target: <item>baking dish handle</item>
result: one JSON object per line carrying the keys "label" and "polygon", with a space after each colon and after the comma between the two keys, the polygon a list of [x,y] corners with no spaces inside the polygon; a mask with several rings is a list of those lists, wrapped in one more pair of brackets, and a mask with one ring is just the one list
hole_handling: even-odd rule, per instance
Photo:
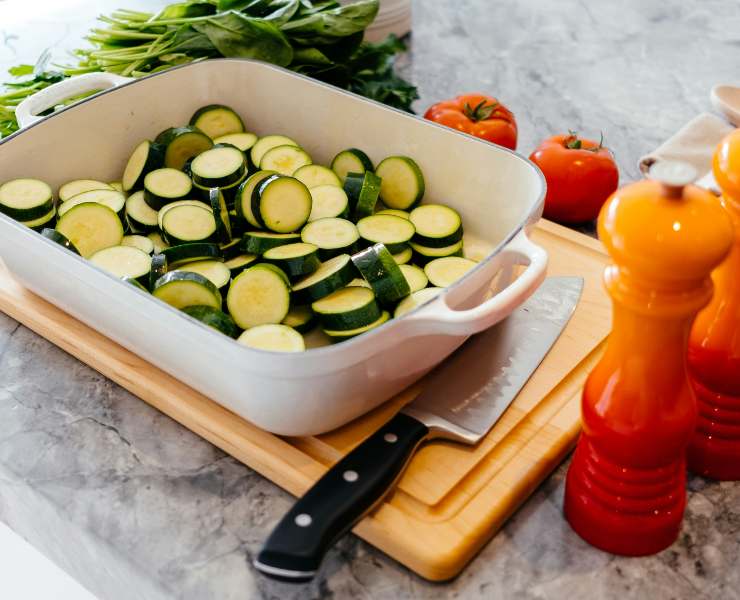
{"label": "baking dish handle", "polygon": [[546,251],[529,240],[525,231],[521,231],[501,252],[505,264],[509,254],[513,263],[527,265],[525,270],[510,284],[492,297],[473,308],[465,310],[454,310],[447,305],[447,294],[443,294],[416,315],[409,315],[407,322],[413,329],[410,334],[442,333],[452,335],[471,335],[487,329],[503,319],[535,292],[545,278],[548,260]]}
{"label": "baking dish handle", "polygon": [[93,91],[108,89],[133,80],[132,78],[124,77],[112,73],[97,72],[74,76],[56,83],[30,96],[21,102],[16,108],[16,118],[21,129],[43,118],[39,114],[69,98]]}

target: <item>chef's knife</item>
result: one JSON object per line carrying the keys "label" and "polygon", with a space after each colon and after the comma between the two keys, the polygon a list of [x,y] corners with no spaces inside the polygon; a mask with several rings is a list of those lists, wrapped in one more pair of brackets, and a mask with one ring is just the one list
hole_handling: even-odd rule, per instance
{"label": "chef's knife", "polygon": [[315,575],[325,554],[339,537],[353,526],[384,497],[401,475],[418,445],[424,440],[442,438],[470,444],[476,444],[499,419],[545,356],[571,317],[582,291],[583,279],[579,277],[551,277],[546,280],[534,294],[505,320],[487,331],[472,337],[429,376],[421,394],[380,429],[355,448],[335,465],[300,498],[275,528],[254,562],[256,569],[273,578],[294,582],[308,581]]}

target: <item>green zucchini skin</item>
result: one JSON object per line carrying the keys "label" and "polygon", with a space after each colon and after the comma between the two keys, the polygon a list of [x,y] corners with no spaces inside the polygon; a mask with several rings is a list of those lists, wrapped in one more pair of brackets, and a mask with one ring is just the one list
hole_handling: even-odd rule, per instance
{"label": "green zucchini skin", "polygon": [[[54,208],[54,201],[51,187],[44,182],[36,179],[25,178],[8,181],[0,186],[0,212],[20,222],[32,222],[47,216]],[[35,205],[22,208],[18,206],[13,206],[13,198],[22,198],[27,197],[23,189],[25,183],[27,193],[29,184],[33,185],[34,191],[39,193],[37,197],[35,193]]]}
{"label": "green zucchini skin", "polygon": [[[241,185],[245,182],[248,177],[248,173],[246,171],[241,179],[231,185],[219,187],[219,189],[224,197],[228,210],[231,211],[235,210],[237,205],[237,198]],[[200,197],[205,203],[209,202],[210,192],[211,188],[201,186],[197,183],[193,183],[193,187],[196,196]]]}
{"label": "green zucchini skin", "polygon": [[[462,240],[463,236],[463,229],[462,220],[458,212],[446,205],[432,204],[425,204],[414,209],[409,215],[409,219],[414,225],[416,229],[413,240],[418,245],[429,248],[441,248],[449,246]],[[449,221],[450,228],[442,230],[438,228],[438,223],[435,223],[436,230],[432,231],[424,231],[423,228],[422,213],[425,213],[434,212],[439,220],[441,215],[445,215],[445,220]]]}
{"label": "green zucchini skin", "polygon": [[41,230],[41,235],[45,237],[78,255],[80,254],[74,244],[62,234],[54,229],[48,227]]}
{"label": "green zucchini skin", "polygon": [[374,214],[376,205],[379,197],[381,186],[381,179],[369,170],[362,174],[354,173],[349,173],[346,178],[344,184],[344,189],[347,194],[352,207],[352,211],[355,221]]}
{"label": "green zucchini skin", "polygon": [[463,240],[449,246],[441,248],[427,247],[411,242],[410,245],[413,250],[414,263],[422,267],[432,260],[443,257],[452,256],[463,257]]}
{"label": "green zucchini skin", "polygon": [[232,239],[232,234],[231,223],[225,199],[219,188],[211,188],[209,191],[209,202],[213,212],[214,219],[216,223],[216,238],[220,244],[229,244]]}
{"label": "green zucchini skin", "polygon": [[[331,330],[350,330],[369,325],[381,317],[381,312],[372,290],[364,287],[345,287],[313,303],[311,308],[317,316],[323,328]],[[331,312],[325,309],[326,302],[340,294],[346,294],[348,290],[366,296],[364,303],[343,312]]]}
{"label": "green zucchini skin", "polygon": [[54,227],[57,222],[57,212],[54,207],[48,214],[38,219],[32,221],[20,222],[24,225],[37,232],[41,232],[45,228],[49,228]]}
{"label": "green zucchini skin", "polygon": [[[377,243],[383,243],[391,254],[396,254],[408,247],[408,243],[413,237],[415,233],[415,229],[412,223],[405,219],[392,215],[372,215],[360,219],[357,223],[357,228],[360,235],[365,242],[370,245]],[[388,230],[392,230],[395,228],[397,235],[390,235]]]}
{"label": "green zucchini skin", "polygon": [[[158,211],[168,204],[180,200],[186,199],[191,195],[192,189],[192,182],[188,178],[189,185],[186,191],[178,196],[164,196],[159,194],[155,191],[151,190],[147,187],[147,181],[150,177],[152,178],[156,177],[159,171],[164,171],[170,167],[149,172],[144,179],[144,197],[147,204],[154,210]],[[182,172],[178,178],[184,181]]]}
{"label": "green zucchini skin", "polygon": [[286,249],[293,245],[305,245],[300,242],[295,244],[289,244],[268,250],[262,256],[263,261],[267,263],[272,264],[281,269],[292,279],[298,278],[315,272],[319,267],[321,263],[319,259],[318,250],[315,246],[309,251],[298,256],[288,257],[272,256],[280,249]]}
{"label": "green zucchini skin", "polygon": [[225,244],[220,244],[220,248],[222,256],[224,260],[229,260],[236,257],[243,253],[241,248],[242,240],[241,238],[233,238],[229,243]]}
{"label": "green zucchini skin", "polygon": [[[200,108],[194,112],[189,122],[189,125],[199,129],[211,138],[221,137],[225,135],[245,132],[245,127],[243,121],[236,111],[227,106],[218,104],[212,104]],[[218,115],[219,113],[230,120],[230,123],[225,123],[222,117],[220,124],[217,119],[214,122],[213,117]]]}
{"label": "green zucchini skin", "polygon": [[182,170],[187,161],[213,146],[213,142],[206,134],[196,127],[190,126],[186,127],[174,127],[166,129],[155,138],[155,142],[165,148],[164,165],[166,167]]}
{"label": "green zucchini skin", "polygon": [[233,278],[249,266],[253,266],[258,257],[253,254],[241,254],[225,261],[225,264],[229,269]]}
{"label": "green zucchini skin", "polygon": [[[215,144],[213,147],[194,158],[189,164],[190,174],[195,184],[204,188],[208,188],[217,187],[222,188],[232,186],[242,181],[247,172],[247,165],[242,152],[237,148],[230,144]],[[209,177],[198,173],[198,162],[202,156],[222,148],[230,148],[229,153],[236,157],[241,158],[241,162],[237,169],[227,175],[220,177]]]}
{"label": "green zucchini skin", "polygon": [[[126,186],[122,185],[122,191],[129,193],[141,189],[143,186],[145,176],[152,171],[163,167],[165,163],[165,146],[148,140],[145,140],[137,146],[129,160],[131,161],[142,144],[147,144],[146,156],[141,168],[136,176],[132,178],[123,177],[122,182],[125,180]],[[124,175],[128,174],[128,170],[131,165],[127,164],[124,171]]]}
{"label": "green zucchini skin", "polygon": [[355,148],[349,148],[338,153],[333,159],[330,167],[338,176],[342,180],[346,177],[348,172],[363,173],[366,171],[374,171],[373,163],[366,153],[359,149]]}
{"label": "green zucchini skin", "polygon": [[371,286],[377,298],[382,305],[389,306],[397,302],[410,294],[410,287],[398,265],[383,244],[376,244],[352,256],[353,262],[363,277]]}
{"label": "green zucchini skin", "polygon": [[204,305],[194,305],[183,308],[182,311],[195,319],[229,337],[235,339],[239,336],[240,331],[233,319],[229,315],[218,309]]}
{"label": "green zucchini skin", "polygon": [[151,266],[148,284],[149,291],[153,290],[156,282],[168,272],[168,260],[166,254],[159,253],[152,256]]}
{"label": "green zucchini skin", "polygon": [[124,206],[125,220],[130,230],[139,233],[147,233],[159,231],[157,215],[157,211],[153,209],[146,203],[143,190],[132,193],[127,199]]}
{"label": "green zucchini skin", "polygon": [[324,329],[324,333],[328,336],[333,343],[337,343],[348,340],[362,334],[372,330],[387,322],[390,318],[390,315],[388,311],[383,311],[380,317],[374,322],[366,326],[350,330],[334,330]]}
{"label": "green zucchini skin", "polygon": [[208,305],[221,309],[222,297],[219,291],[214,284],[205,277],[199,274],[185,271],[172,271],[159,278],[155,283],[152,294],[166,302],[175,308],[182,309],[188,306],[192,306],[197,304],[184,304],[178,300],[175,302],[169,302],[162,297],[165,295],[165,289],[169,286],[175,286],[180,283],[187,283],[194,284],[200,287],[207,296],[211,304]]}
{"label": "green zucchini skin", "polygon": [[316,315],[309,305],[300,305],[294,306],[292,305],[282,324],[291,327],[301,334],[307,333],[313,330],[316,326],[318,321]]}
{"label": "green zucchini skin", "polygon": [[162,253],[173,267],[176,265],[181,265],[190,262],[211,259],[223,259],[220,248],[217,244],[211,243],[196,242],[190,243],[182,244],[163,249]]}
{"label": "green zucchini skin", "polygon": [[247,253],[261,255],[273,248],[289,244],[296,243],[301,241],[301,233],[278,234],[269,232],[253,231],[247,231],[242,239],[242,250]]}
{"label": "green zucchini skin", "polygon": [[320,299],[345,286],[354,279],[357,273],[350,256],[346,254],[342,254],[332,258],[327,263],[335,261],[342,266],[333,272],[309,285],[306,285],[306,279],[315,277],[316,273],[307,276],[293,285],[293,295],[296,302],[300,304],[308,304]]}

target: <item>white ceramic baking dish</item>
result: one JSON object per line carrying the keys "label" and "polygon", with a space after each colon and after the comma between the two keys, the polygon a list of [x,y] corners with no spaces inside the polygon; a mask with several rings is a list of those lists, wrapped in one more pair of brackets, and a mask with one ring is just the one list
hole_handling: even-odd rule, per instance
{"label": "white ceramic baking dish", "polygon": [[[244,118],[248,129],[260,134],[284,133],[301,142],[316,161],[326,165],[341,148],[362,147],[375,162],[390,154],[410,155],[421,165],[428,184],[424,202],[448,202],[462,214],[466,231],[490,242],[492,251],[474,270],[432,302],[351,341],[298,354],[271,353],[246,348],[100,270],[12,220],[0,214],[0,255],[20,283],[90,326],[258,426],[278,434],[307,435],[331,430],[374,408],[417,379],[457,348],[467,337],[500,321],[535,290],[545,276],[547,253],[527,240],[527,231],[541,215],[545,186],[540,171],[522,156],[267,64],[241,60],[213,60],[192,64],[132,82],[113,75],[90,74],[49,87],[19,108],[22,130],[0,142],[0,181],[21,177],[37,177],[55,186],[75,178],[119,179],[128,156],[135,144],[167,127],[186,123],[195,109],[214,102],[233,106]],[[82,90],[110,89],[42,120],[33,115]],[[517,279],[512,276],[514,264],[528,265]]]}

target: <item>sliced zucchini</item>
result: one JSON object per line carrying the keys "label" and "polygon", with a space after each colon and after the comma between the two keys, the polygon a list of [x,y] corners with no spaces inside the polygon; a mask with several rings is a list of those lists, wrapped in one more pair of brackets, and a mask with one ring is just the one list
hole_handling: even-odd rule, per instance
{"label": "sliced zucchini", "polygon": [[148,285],[148,290],[153,290],[156,282],[168,272],[168,259],[164,254],[156,253],[151,257],[151,267]]}
{"label": "sliced zucchini", "polygon": [[302,227],[307,221],[311,211],[311,197],[310,193],[304,184],[292,177],[277,175],[272,175],[257,185],[252,194],[251,212],[261,226],[277,233],[288,233],[296,231]]}
{"label": "sliced zucchini", "polygon": [[381,179],[372,172],[368,171],[363,174],[349,173],[344,181],[344,189],[348,196],[350,203],[353,207],[352,211],[355,220],[372,215],[375,211],[376,204],[378,199],[381,187]]}
{"label": "sliced zucchini", "polygon": [[166,256],[169,262],[173,266],[178,266],[190,262],[194,262],[204,260],[217,259],[221,258],[220,248],[216,244],[210,243],[189,243],[169,247],[162,250],[162,254]]}
{"label": "sliced zucchini", "polygon": [[376,244],[352,256],[352,261],[362,276],[372,287],[379,302],[384,305],[389,305],[398,301],[410,293],[410,287],[399,267],[383,244]]}
{"label": "sliced zucchini", "polygon": [[349,215],[349,200],[347,195],[343,188],[331,184],[327,185],[320,185],[309,189],[312,199],[312,209],[309,218],[309,222],[328,217],[336,217],[347,218]]}
{"label": "sliced zucchini", "polygon": [[214,144],[230,144],[236,147],[246,155],[247,151],[251,149],[257,141],[258,137],[255,133],[242,132],[240,133],[233,133],[220,136],[213,139]]}
{"label": "sliced zucchini", "polygon": [[414,235],[415,229],[411,221],[392,215],[387,214],[383,215],[377,214],[360,219],[357,224],[357,228],[360,235],[363,239],[372,244],[381,243],[385,245],[389,252],[394,253],[399,252],[408,247],[408,243]]}
{"label": "sliced zucchini", "polygon": [[225,187],[233,184],[242,179],[246,172],[246,163],[243,153],[236,147],[229,145],[216,145],[195,157],[190,164],[190,169],[194,183],[203,187]]}
{"label": "sliced zucchini", "polygon": [[61,233],[54,229],[48,228],[44,228],[41,232],[42,236],[47,238],[76,254],[80,254],[74,244]]}
{"label": "sliced zucchini", "polygon": [[241,249],[242,239],[240,238],[236,238],[225,244],[220,244],[220,248],[222,256],[226,260],[236,257],[242,253],[242,247]]}
{"label": "sliced zucchini", "polygon": [[210,201],[208,204],[198,200],[189,199],[187,200],[179,200],[166,205],[157,212],[158,216],[158,227],[161,231],[163,224],[163,218],[168,211],[179,206],[196,206],[211,211]]}
{"label": "sliced zucchini", "polygon": [[155,283],[151,294],[179,310],[190,306],[209,306],[220,310],[223,298],[217,288],[204,275],[183,271],[172,271],[159,278]]}
{"label": "sliced zucchini", "polygon": [[292,175],[297,179],[302,182],[310,189],[320,186],[329,185],[341,188],[342,183],[334,171],[322,165],[308,164],[297,169]]}
{"label": "sliced zucchini", "polygon": [[227,304],[229,312],[239,327],[246,329],[264,324],[280,324],[286,316],[290,306],[290,289],[287,277],[280,269],[268,264],[259,264],[243,270],[232,282],[227,297]]}
{"label": "sliced zucchini", "polygon": [[233,320],[229,315],[218,309],[210,306],[195,305],[183,308],[182,311],[192,317],[206,325],[232,338],[237,338],[239,334],[239,329]]}
{"label": "sliced zucchini", "polygon": [[268,135],[257,140],[250,150],[250,155],[252,162],[255,166],[259,166],[264,154],[271,149],[279,146],[288,145],[299,146],[296,142],[290,138],[280,135]]}
{"label": "sliced zucchini", "polygon": [[325,260],[339,254],[349,254],[354,252],[359,235],[357,228],[352,222],[345,219],[329,217],[310,222],[302,229],[301,238],[304,242],[313,244],[319,248],[320,257]]}
{"label": "sliced zucchini", "polygon": [[88,258],[98,251],[105,248],[119,245],[123,237],[123,226],[115,212],[105,205],[93,202],[89,202],[75,205],[59,218],[56,229],[72,243],[83,257]]}
{"label": "sliced zucchini", "polygon": [[238,216],[236,212],[232,208],[229,211],[229,217],[231,225],[233,238],[232,242],[236,239],[241,240],[241,239],[246,231],[248,225],[246,221]]}
{"label": "sliced zucchini", "polygon": [[324,333],[329,336],[333,343],[341,342],[352,338],[372,330],[387,322],[390,318],[389,312],[383,311],[378,319],[372,323],[363,327],[349,330],[334,330],[324,329]]}
{"label": "sliced zucchini", "polygon": [[80,204],[93,202],[101,204],[106,206],[115,212],[121,219],[125,217],[125,213],[124,208],[127,200],[125,194],[112,189],[100,189],[98,190],[91,190],[79,193],[61,204],[58,209],[58,213],[60,217],[64,215],[70,209]]}
{"label": "sliced zucchini", "polygon": [[203,260],[205,261],[189,262],[180,266],[177,270],[196,273],[203,275],[210,281],[220,290],[229,284],[231,277],[230,269],[223,262],[216,260]]}
{"label": "sliced zucchini", "polygon": [[261,255],[273,248],[288,244],[292,244],[301,241],[301,234],[297,233],[290,233],[280,234],[268,232],[254,231],[247,231],[242,239],[242,248],[245,252],[253,254]]}
{"label": "sliced zucchini", "polygon": [[385,214],[391,215],[406,219],[409,219],[410,213],[406,211],[402,210],[394,209],[384,209],[377,212],[376,214],[380,215]]}
{"label": "sliced zucchini", "polygon": [[290,310],[282,322],[282,324],[291,327],[301,334],[311,331],[316,325],[316,316],[309,305],[298,305],[296,306],[291,306]]}
{"label": "sliced zucchini", "polygon": [[259,166],[260,170],[272,170],[282,175],[291,176],[299,169],[304,166],[313,164],[311,158],[306,151],[296,145],[282,145],[269,149],[262,157]]}
{"label": "sliced zucchini", "polygon": [[163,238],[159,231],[148,233],[147,236],[154,244],[154,253],[157,254],[170,247]]}
{"label": "sliced zucchini", "polygon": [[150,207],[146,202],[144,196],[144,191],[140,190],[130,195],[125,202],[125,217],[130,228],[137,232],[144,232],[157,231],[159,225],[158,216],[158,212]]}
{"label": "sliced zucchini", "polygon": [[212,139],[221,136],[229,134],[239,133],[244,131],[244,125],[239,115],[232,108],[222,105],[214,104],[200,108],[194,113],[189,122],[189,125],[196,127]]}
{"label": "sliced zucchini", "polygon": [[54,225],[54,221],[57,215],[57,211],[55,207],[50,212],[43,216],[33,220],[29,221],[21,221],[20,223],[36,231],[41,231],[42,229],[51,227]]}
{"label": "sliced zucchini", "polygon": [[292,286],[296,301],[306,303],[318,300],[345,286],[355,278],[356,272],[350,256],[346,253],[330,259],[322,264],[315,272],[305,277]]}
{"label": "sliced zucchini", "polygon": [[380,192],[380,197],[386,207],[393,209],[408,210],[420,202],[424,194],[425,188],[424,178],[421,170],[413,159],[403,156],[392,156],[381,161],[375,172],[382,180]]}
{"label": "sliced zucchini", "polygon": [[430,282],[433,286],[444,288],[451,285],[461,278],[470,270],[478,264],[471,260],[461,257],[449,256],[442,258],[434,259],[426,264],[424,271]]}
{"label": "sliced zucchini", "polygon": [[212,211],[206,210],[197,206],[187,205],[181,205],[167,211],[162,220],[162,232],[167,242],[172,246],[196,242],[208,242],[214,238],[216,230],[216,222]]}
{"label": "sliced zucchini", "polygon": [[449,246],[461,240],[463,236],[462,219],[456,211],[448,206],[436,204],[428,204],[417,207],[411,212],[409,217],[415,228],[414,242],[426,247],[444,247]]}
{"label": "sliced zucchini", "polygon": [[261,228],[260,224],[252,212],[252,196],[255,189],[263,180],[275,174],[273,171],[258,171],[246,179],[241,185],[238,192],[235,204],[236,212],[241,216],[253,227]]}
{"label": "sliced zucchini", "polygon": [[364,287],[370,289],[372,289],[371,285],[363,278],[358,277],[349,282],[348,287],[350,286],[357,287]]}
{"label": "sliced zucchini", "polygon": [[0,185],[0,212],[19,221],[32,221],[43,217],[54,209],[53,193],[51,187],[43,181],[32,179],[15,179]]}
{"label": "sliced zucchini", "polygon": [[183,199],[192,193],[192,182],[189,176],[179,170],[172,168],[162,168],[150,172],[145,176],[144,181],[145,201],[153,210],[159,210],[169,203]]}
{"label": "sliced zucchini", "polygon": [[122,176],[122,191],[128,192],[142,187],[144,182],[144,178],[149,172],[163,167],[165,151],[163,147],[148,140],[144,140],[136,146],[127,163]]}
{"label": "sliced zucchini", "polygon": [[311,307],[318,317],[323,327],[332,330],[351,330],[371,324],[380,317],[381,311],[376,301],[374,292],[370,289],[365,287],[354,287],[350,286],[338,290],[321,299],[314,302]]}
{"label": "sliced zucchini", "polygon": [[89,260],[95,265],[117,277],[134,279],[142,283],[148,283],[151,267],[151,257],[145,252],[135,247],[123,245],[118,245],[99,250],[90,256]]}
{"label": "sliced zucchini", "polygon": [[121,241],[121,245],[135,247],[149,255],[153,254],[154,248],[154,244],[152,240],[145,236],[139,235],[125,235]]}
{"label": "sliced zucchini", "polygon": [[301,334],[290,327],[282,324],[265,324],[254,327],[243,332],[236,341],[248,347],[275,352],[301,352],[305,350],[305,343]]}
{"label": "sliced zucchini", "polygon": [[58,195],[60,202],[65,202],[77,194],[87,191],[101,189],[114,189],[110,184],[96,180],[90,179],[81,179],[67,182],[60,187],[58,191]]}
{"label": "sliced zucchini", "polygon": [[211,209],[215,221],[216,227],[215,235],[220,244],[229,244],[232,238],[232,234],[230,218],[225,200],[223,195],[218,188],[211,188],[209,195]]}
{"label": "sliced zucchini", "polygon": [[[234,210],[237,196],[241,185],[246,181],[248,173],[246,170],[241,179],[231,185],[223,186],[219,188],[224,197],[228,210]],[[210,190],[211,188],[198,185],[194,182],[193,186],[197,193],[196,195],[201,197],[204,201],[208,202]]]}
{"label": "sliced zucchini", "polygon": [[114,181],[112,182],[108,182],[108,185],[114,190],[123,192],[123,186],[121,181]]}
{"label": "sliced zucchini", "polygon": [[291,244],[277,246],[266,251],[262,256],[263,260],[280,268],[291,278],[302,277],[311,273],[317,270],[321,263],[318,254],[318,249],[314,244],[300,242]]}
{"label": "sliced zucchini", "polygon": [[462,240],[449,246],[438,248],[424,246],[411,242],[410,245],[413,250],[415,258],[414,259],[416,263],[422,266],[431,260],[438,258],[450,256],[462,256],[463,248],[463,242]]}
{"label": "sliced zucchini", "polygon": [[197,128],[191,126],[187,127],[170,128],[162,132],[156,137],[155,142],[165,148],[164,166],[170,168],[182,170],[188,160],[209,149],[213,146],[212,140],[202,131]]}
{"label": "sliced zucchini", "polygon": [[413,256],[413,250],[409,245],[406,248],[400,251],[393,255],[394,261],[399,265],[401,265],[409,263]]}
{"label": "sliced zucchini", "polygon": [[374,169],[372,162],[368,156],[361,150],[354,148],[350,148],[337,154],[332,161],[331,165],[331,169],[335,172],[343,183],[348,173],[357,173],[361,174],[367,171],[373,171]]}
{"label": "sliced zucchini", "polygon": [[445,289],[436,287],[427,287],[413,293],[401,301],[396,308],[393,317],[398,318],[431,300],[439,295]]}
{"label": "sliced zucchini", "polygon": [[412,294],[426,287],[429,282],[424,270],[417,266],[406,264],[399,265],[399,268],[404,276],[404,277],[409,284],[410,290]]}
{"label": "sliced zucchini", "polygon": [[229,269],[233,277],[240,273],[248,266],[255,262],[258,258],[258,256],[253,254],[242,254],[227,260],[224,263]]}

